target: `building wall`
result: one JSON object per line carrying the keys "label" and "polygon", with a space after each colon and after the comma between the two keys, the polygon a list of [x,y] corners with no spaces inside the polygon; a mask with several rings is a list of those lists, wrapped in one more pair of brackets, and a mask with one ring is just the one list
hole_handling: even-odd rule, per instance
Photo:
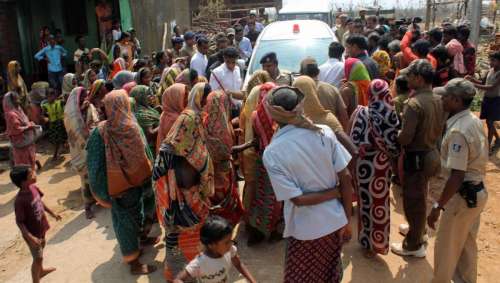
{"label": "building wall", "polygon": [[176,25],[189,28],[191,25],[191,16],[190,1],[182,0],[129,0],[133,19],[132,23],[137,33],[138,38],[141,40],[143,55],[151,54],[151,52],[161,50],[162,46],[165,27],[165,23],[167,23],[167,47],[170,46],[171,31],[173,28],[174,20]]}

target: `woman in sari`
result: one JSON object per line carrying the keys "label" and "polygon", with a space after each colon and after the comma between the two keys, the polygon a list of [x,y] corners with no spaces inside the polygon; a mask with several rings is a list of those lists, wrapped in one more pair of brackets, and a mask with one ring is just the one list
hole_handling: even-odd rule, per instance
{"label": "woman in sari", "polygon": [[156,182],[157,211],[159,220],[166,230],[166,254],[164,275],[168,283],[172,281],[200,251],[200,230],[209,212],[209,199],[214,193],[213,165],[205,141],[205,131],[202,124],[202,109],[211,90],[210,85],[203,83],[199,83],[190,91],[188,105],[176,120],[162,144],[155,163],[153,178]]}
{"label": "woman in sari", "polygon": [[390,70],[391,66],[391,59],[389,54],[386,50],[379,49],[372,54],[372,59],[377,63],[379,67],[379,71],[382,78],[387,79],[387,75]]}
{"label": "woman in sari", "polygon": [[185,69],[175,78],[175,83],[180,83],[186,85],[188,89],[189,92],[193,86],[198,82],[198,74],[196,70],[190,69]]}
{"label": "woman in sari", "polygon": [[86,124],[87,128],[92,129],[98,125],[92,121],[96,121],[94,120],[100,121],[105,120],[105,112],[104,107],[102,101],[106,94],[110,91],[107,86],[105,80],[98,79],[93,83],[87,98],[86,104],[88,104],[87,109],[87,119]]}
{"label": "woman in sari", "polygon": [[172,126],[176,120],[185,108],[187,106],[188,92],[185,85],[181,84],[174,84],[168,88],[165,92],[162,97],[162,112],[160,118],[160,123],[157,138],[156,149],[158,153],[161,144],[169,132]]}
{"label": "woman in sari", "polygon": [[[87,153],[85,149],[89,135],[91,129],[86,125],[91,124],[96,125],[99,121],[97,116],[88,116],[88,103],[86,106],[87,91],[82,87],[78,87],[73,89],[65,105],[64,112],[64,123],[68,136],[68,140],[70,148],[71,160],[71,167],[79,174],[81,182],[81,188],[82,198],[84,202],[86,219],[90,219],[94,217],[92,210],[92,206],[95,202],[90,190],[88,179],[87,165],[86,160]],[[87,119],[93,119],[93,121],[89,123]]]}
{"label": "woman in sari", "polygon": [[[66,73],[63,78],[62,89],[62,94],[64,98],[64,101],[68,101],[67,100],[72,91],[76,86],[76,81],[75,74],[71,73]],[[91,90],[89,89],[88,89],[86,90]]]}
{"label": "woman in sari", "polygon": [[21,107],[23,108],[23,111],[28,112],[29,108],[28,89],[20,73],[21,71],[21,67],[18,61],[10,61],[7,68],[8,74],[8,81],[7,90],[10,91],[17,92],[20,98]]}
{"label": "woman in sari", "polygon": [[155,271],[156,267],[143,264],[139,261],[142,246],[153,244],[159,239],[147,238],[149,231],[147,223],[152,220],[155,209],[154,195],[151,182],[152,156],[144,136],[132,113],[128,95],[122,90],[114,90],[105,96],[103,103],[105,108],[107,120],[103,121],[91,132],[87,145],[87,162],[90,188],[97,201],[105,207],[111,207],[112,223],[124,261],[129,264],[131,274],[147,274]]}
{"label": "woman in sari", "polygon": [[36,163],[35,124],[28,119],[21,106],[21,97],[17,92],[11,91],[4,95],[3,102],[3,108],[6,125],[6,133],[9,138],[11,145],[11,151],[14,165],[26,165],[31,166],[32,170],[35,170]]}
{"label": "woman in sari", "polygon": [[[246,172],[252,174],[251,179],[255,180],[251,187],[244,188],[250,190],[245,192],[247,205],[247,229],[249,234],[248,245],[252,246],[262,241],[267,237],[273,242],[282,238],[280,231],[277,231],[277,226],[282,217],[282,202],[277,201],[268,175],[263,163],[262,158],[265,149],[270,142],[277,126],[264,108],[264,102],[267,96],[276,86],[273,82],[267,82],[253,89],[247,101],[251,100],[254,93],[258,90],[256,108],[252,113],[250,118],[251,122],[251,133],[245,132],[245,137],[250,133],[253,139],[258,139],[258,146],[255,150],[255,156],[256,158],[250,166],[254,172],[248,172],[249,168],[245,167]],[[248,164],[246,159],[245,166],[249,165]]]}
{"label": "woman in sari", "polygon": [[228,96],[221,92],[213,92],[208,95],[204,111],[207,115],[203,117],[203,125],[206,130],[206,135],[205,139],[208,151],[213,162],[214,170],[214,180],[215,192],[210,200],[213,206],[219,207],[214,213],[228,220],[234,226],[238,224],[244,212],[238,191],[238,187],[232,162],[233,133],[233,129],[229,120],[230,114],[230,101]]}
{"label": "woman in sari", "polygon": [[345,75],[346,83],[342,86],[341,93],[344,101],[347,107],[349,117],[350,117],[358,105],[366,106],[368,103],[368,89],[370,81],[370,77],[368,72],[366,68],[360,60],[356,58],[348,58],[345,62]]}
{"label": "woman in sari", "polygon": [[364,249],[366,257],[372,257],[378,254],[387,254],[389,249],[390,213],[389,199],[390,195],[391,159],[396,157],[399,153],[399,147],[396,140],[399,124],[398,117],[394,107],[388,84],[384,80],[377,79],[370,84],[369,93],[369,106],[359,106],[351,118],[350,135],[354,143],[359,149],[360,153],[356,161],[356,170],[355,179],[358,187],[359,227],[358,240]]}
{"label": "woman in sari", "polygon": [[[152,82],[153,77],[153,73],[149,67],[141,67],[136,74],[135,78],[135,82],[139,85],[143,85],[148,87],[151,89],[152,95],[157,93],[159,88],[159,84],[153,81]],[[156,95],[154,96],[155,100],[152,100],[153,104],[152,106],[156,107],[159,106],[159,100]]]}
{"label": "woman in sari", "polygon": [[128,71],[124,70],[117,73],[112,80],[112,83],[114,87],[116,90],[121,89],[128,83],[131,82],[133,82],[135,78],[135,73]]}
{"label": "woman in sari", "polygon": [[94,70],[90,68],[84,72],[84,76],[83,78],[82,85],[86,90],[90,90],[90,88],[95,80],[97,79],[97,75],[95,71]]}
{"label": "woman in sari", "polygon": [[155,98],[151,91],[149,87],[143,85],[139,85],[134,87],[130,93],[130,97],[135,98],[135,106],[133,110],[136,118],[139,125],[142,129],[146,136],[147,141],[150,148],[153,153],[156,151],[155,148],[157,136],[160,120],[160,113],[155,109],[151,106],[152,102]]}
{"label": "woman in sari", "polygon": [[163,71],[160,80],[160,86],[158,90],[157,96],[161,98],[162,94],[166,91],[165,90],[174,84],[177,77],[182,71],[184,68],[181,64],[175,63],[177,64],[174,64],[170,67],[166,67]]}

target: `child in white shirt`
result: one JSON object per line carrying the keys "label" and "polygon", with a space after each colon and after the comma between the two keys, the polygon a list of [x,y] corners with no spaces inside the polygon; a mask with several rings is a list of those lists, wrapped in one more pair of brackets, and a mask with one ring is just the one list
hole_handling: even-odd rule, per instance
{"label": "child in white shirt", "polygon": [[204,246],[204,251],[191,261],[181,273],[175,278],[174,283],[181,283],[185,280],[197,279],[197,282],[208,283],[222,283],[229,282],[229,270],[232,264],[250,283],[256,282],[244,264],[241,262],[231,237],[233,229],[227,220],[218,216],[214,216],[207,219],[200,232],[200,237],[201,241]]}

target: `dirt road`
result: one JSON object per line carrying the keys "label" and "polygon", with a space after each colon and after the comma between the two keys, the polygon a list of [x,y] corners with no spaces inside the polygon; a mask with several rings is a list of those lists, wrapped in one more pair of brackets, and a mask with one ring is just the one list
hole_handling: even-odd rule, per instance
{"label": "dirt road", "polygon": [[[121,262],[121,258],[111,223],[110,211],[102,208],[96,211],[97,218],[91,221],[85,219],[80,200],[79,179],[71,170],[67,161],[69,156],[65,155],[66,161],[59,164],[46,163],[47,156],[42,156],[43,171],[38,177],[38,184],[45,193],[45,202],[63,215],[63,220],[57,223],[50,219],[51,227],[47,237],[48,243],[45,253],[46,266],[56,266],[58,270],[45,278],[44,282],[164,282],[160,271],[148,276],[129,276],[128,267]],[[363,257],[359,245],[354,241],[345,246],[343,256],[345,270],[343,282],[429,282],[432,274],[434,237],[431,233],[427,257],[423,259],[406,259],[390,254],[369,260]],[[17,190],[9,181],[8,172],[2,172],[0,178],[0,282],[30,282],[30,272],[31,256],[15,225],[13,203]],[[500,262],[497,256],[500,252],[500,158],[500,154],[496,154],[488,165],[488,172],[486,182],[489,193],[489,200],[482,218],[480,232],[478,237],[479,253],[479,282],[486,283],[500,282]],[[243,260],[260,282],[280,282],[284,259],[284,241],[271,245],[266,243],[251,249],[245,246],[246,236],[244,231],[238,231],[239,251]],[[397,234],[397,226],[404,221],[402,214],[402,206],[398,188],[393,188],[393,197],[391,201],[391,241],[399,241],[403,238]],[[160,267],[164,257],[164,244],[159,244],[154,248],[148,249],[143,256],[143,262],[154,262]],[[241,278],[233,274],[232,282],[245,282]],[[434,180],[433,185],[434,195],[439,185],[439,181]]]}

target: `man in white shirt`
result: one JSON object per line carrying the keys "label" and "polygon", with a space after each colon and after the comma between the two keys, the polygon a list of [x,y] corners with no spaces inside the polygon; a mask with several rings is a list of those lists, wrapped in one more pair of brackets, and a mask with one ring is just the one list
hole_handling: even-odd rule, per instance
{"label": "man in white shirt", "polygon": [[206,71],[208,63],[207,53],[209,48],[209,40],[204,37],[200,37],[197,41],[197,50],[193,56],[192,56],[190,64],[190,68],[196,70],[199,76],[207,77],[206,76]]}
{"label": "man in white shirt", "polygon": [[350,219],[352,207],[351,198],[352,193],[351,178],[347,166],[352,158],[345,148],[339,143],[331,129],[324,125],[315,125],[303,115],[303,103],[304,95],[296,88],[284,86],[271,91],[265,99],[265,107],[270,116],[281,126],[264,152],[263,161],[278,201],[284,201],[284,214],[285,224],[284,237],[288,239],[285,264],[284,282],[340,282],[342,277],[341,252],[343,242],[351,237]]}
{"label": "man in white shirt", "polygon": [[255,13],[250,13],[249,15],[248,24],[245,26],[244,31],[244,35],[247,36],[250,31],[249,23],[255,24],[255,30],[260,33],[264,28],[264,25],[261,23],[257,21],[257,18]]}
{"label": "man in white shirt", "polygon": [[224,63],[220,66],[213,70],[210,79],[209,83],[213,91],[214,90],[221,90],[231,97],[235,99],[242,100],[244,96],[241,90],[242,80],[240,70],[236,63],[238,56],[238,51],[233,47],[227,47],[223,52]]}
{"label": "man in white shirt", "polygon": [[345,77],[344,62],[340,61],[344,52],[344,47],[338,42],[332,42],[329,46],[329,57],[328,61],[323,64],[319,67],[320,71],[319,78],[318,76],[319,81],[325,82],[330,84],[340,89],[342,79]]}
{"label": "man in white shirt", "polygon": [[238,49],[240,58],[246,61],[251,57],[253,51],[251,41],[247,38],[243,36],[243,29],[241,25],[237,25],[236,27],[235,25],[235,45]]}

